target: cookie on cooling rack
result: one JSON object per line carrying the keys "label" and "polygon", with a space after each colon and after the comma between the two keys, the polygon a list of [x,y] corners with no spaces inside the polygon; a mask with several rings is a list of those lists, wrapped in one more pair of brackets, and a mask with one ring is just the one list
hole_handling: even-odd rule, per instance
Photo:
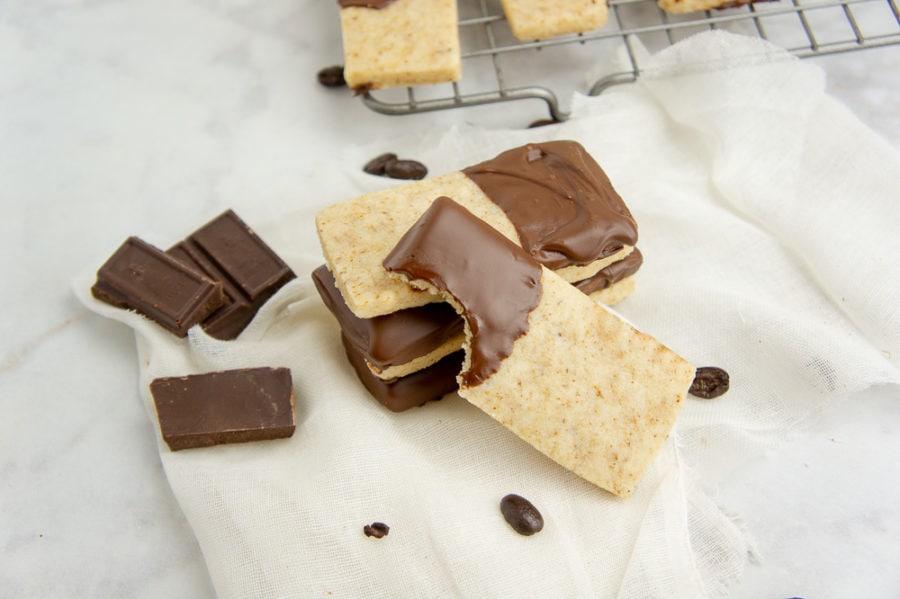
{"label": "cookie on cooling rack", "polygon": [[502,0],[502,7],[514,36],[520,40],[525,41],[546,38],[571,33],[581,33],[602,27],[607,22],[608,12],[606,0]]}
{"label": "cookie on cooling rack", "polygon": [[344,56],[344,77],[349,87],[359,92],[390,87],[407,86],[457,81],[461,76],[461,56],[456,0],[339,0]]}

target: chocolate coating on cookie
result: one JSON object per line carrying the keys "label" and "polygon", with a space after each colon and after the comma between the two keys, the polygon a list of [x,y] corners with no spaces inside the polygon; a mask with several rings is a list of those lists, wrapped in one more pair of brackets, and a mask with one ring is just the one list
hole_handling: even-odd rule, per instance
{"label": "chocolate coating on cookie", "polygon": [[498,370],[501,362],[511,354],[514,341],[527,332],[529,314],[539,304],[542,294],[540,282],[542,274],[541,266],[527,253],[451,199],[440,196],[401,239],[382,263],[387,270],[402,274],[411,280],[424,281],[454,299],[471,331],[468,369],[460,375],[464,386],[475,386]]}
{"label": "chocolate coating on cookie", "polygon": [[640,268],[643,262],[643,257],[638,248],[634,248],[632,252],[620,260],[614,262],[605,268],[601,270],[593,277],[573,283],[576,288],[588,295],[608,288],[618,282],[636,273]]}
{"label": "chocolate coating on cookie", "polygon": [[324,264],[312,272],[312,278],[323,301],[339,323],[346,340],[372,364],[381,369],[404,363],[432,352],[446,342],[462,334],[463,322],[451,306],[441,302],[428,304],[420,307],[401,310],[386,315],[363,319],[358,317],[346,306],[335,284],[334,277]]}
{"label": "chocolate coating on cookie", "polygon": [[604,172],[579,143],[572,141],[556,141],[527,145],[504,152],[492,159],[464,169],[463,173],[476,183],[489,198],[503,210],[518,232],[522,246],[540,263],[553,270],[571,265],[584,265],[613,254],[624,246],[634,246],[638,239],[636,222]]}

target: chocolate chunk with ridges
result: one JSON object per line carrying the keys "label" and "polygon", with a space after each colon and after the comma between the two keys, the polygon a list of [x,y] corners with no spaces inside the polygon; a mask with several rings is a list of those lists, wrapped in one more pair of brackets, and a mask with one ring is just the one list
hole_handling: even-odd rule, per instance
{"label": "chocolate chunk with ridges", "polygon": [[688,392],[692,395],[705,399],[710,399],[718,397],[722,395],[728,391],[730,384],[730,378],[728,373],[724,369],[717,367],[708,366],[697,368],[694,380]]}
{"label": "chocolate chunk with ridges", "polygon": [[295,275],[283,260],[242,220],[233,211],[228,210],[205,225],[181,242],[168,250],[169,254],[223,284],[226,300],[223,306],[202,323],[203,329],[212,336],[221,339],[233,339],[246,327],[264,303]]}
{"label": "chocolate chunk with ridges", "polygon": [[231,443],[276,439],[290,437],[295,430],[294,399],[290,370],[286,368],[249,368],[177,377],[158,378],[151,383],[150,390],[153,397],[163,438],[172,451]]}
{"label": "chocolate chunk with ridges", "polygon": [[203,320],[223,303],[223,286],[169,256],[157,248],[136,237],[129,237],[98,271],[96,281],[91,290],[95,298],[120,308],[132,309],[154,320],[176,335],[185,336],[189,328]]}
{"label": "chocolate chunk with ridges", "polygon": [[515,531],[524,536],[529,536],[541,531],[544,525],[544,521],[542,516],[535,506],[528,500],[516,494],[508,494],[502,498],[500,505],[501,511],[505,519]]}
{"label": "chocolate chunk with ridges", "polygon": [[580,144],[570,141],[555,141],[538,144],[531,144],[507,151],[485,162],[463,169],[463,173],[477,184],[489,198],[501,208],[516,228],[523,248],[545,267],[555,269],[572,264],[586,264],[615,253],[625,246],[634,246],[638,238],[636,221],[604,172]]}

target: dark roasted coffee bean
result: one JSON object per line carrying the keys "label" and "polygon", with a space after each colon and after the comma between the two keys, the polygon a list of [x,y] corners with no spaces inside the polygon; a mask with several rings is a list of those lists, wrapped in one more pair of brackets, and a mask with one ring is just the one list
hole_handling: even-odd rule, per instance
{"label": "dark roasted coffee bean", "polygon": [[544,523],[542,516],[535,506],[526,499],[516,494],[508,494],[500,501],[500,509],[505,519],[515,531],[524,536],[530,536],[542,530]]}
{"label": "dark roasted coffee bean", "polygon": [[363,168],[364,172],[375,175],[384,176],[387,165],[397,161],[397,155],[393,153],[384,153],[369,161]]}
{"label": "dark roasted coffee bean", "polygon": [[419,180],[425,178],[428,172],[426,167],[420,162],[413,160],[397,160],[385,166],[385,174],[389,177],[396,179],[412,179]]}
{"label": "dark roasted coffee bean", "polygon": [[696,370],[695,378],[689,390],[689,394],[705,399],[709,399],[718,397],[728,391],[730,382],[729,374],[723,369],[716,367],[706,366],[708,367],[701,367]]}
{"label": "dark roasted coffee bean", "polygon": [[344,78],[344,70],[343,66],[337,65],[324,68],[319,71],[317,75],[320,84],[327,87],[341,87],[346,85],[346,82]]}
{"label": "dark roasted coffee bean", "polygon": [[536,128],[559,123],[554,119],[541,119],[533,122],[528,125],[528,128]]}
{"label": "dark roasted coffee bean", "polygon": [[364,525],[364,534],[369,537],[380,538],[378,539],[385,537],[389,532],[390,527],[384,523],[380,522],[373,522],[375,523]]}

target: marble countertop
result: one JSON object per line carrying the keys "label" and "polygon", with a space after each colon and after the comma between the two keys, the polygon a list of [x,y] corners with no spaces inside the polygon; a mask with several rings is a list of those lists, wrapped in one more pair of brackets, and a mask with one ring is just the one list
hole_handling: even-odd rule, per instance
{"label": "marble countertop", "polygon": [[[332,4],[317,0],[277,0],[272,2],[175,0],[147,3],[112,0],[14,1],[0,4],[0,195],[5,291],[0,370],[0,597],[210,597],[215,595],[198,546],[169,489],[159,461],[155,435],[136,393],[137,365],[132,331],[88,313],[70,292],[71,278],[134,231],[173,236],[216,208],[261,202],[257,212],[274,218],[312,173],[307,158],[340,153],[341,147],[466,121],[489,126],[503,109],[495,106],[398,117],[375,114],[350,94],[325,93],[314,77],[319,68],[340,62],[340,33]],[[874,497],[864,491],[884,475],[885,456],[900,456],[900,404],[896,388],[877,388],[858,394],[808,424],[777,451],[752,464],[720,492],[754,532],[760,555],[781,556],[752,564],[733,590],[736,597],[900,597],[900,574],[873,565],[900,562],[900,484]],[[811,59],[827,72],[829,91],[896,147],[900,147],[900,45]],[[859,500],[819,505],[817,495],[856,488]],[[529,122],[545,116],[536,105]]]}

